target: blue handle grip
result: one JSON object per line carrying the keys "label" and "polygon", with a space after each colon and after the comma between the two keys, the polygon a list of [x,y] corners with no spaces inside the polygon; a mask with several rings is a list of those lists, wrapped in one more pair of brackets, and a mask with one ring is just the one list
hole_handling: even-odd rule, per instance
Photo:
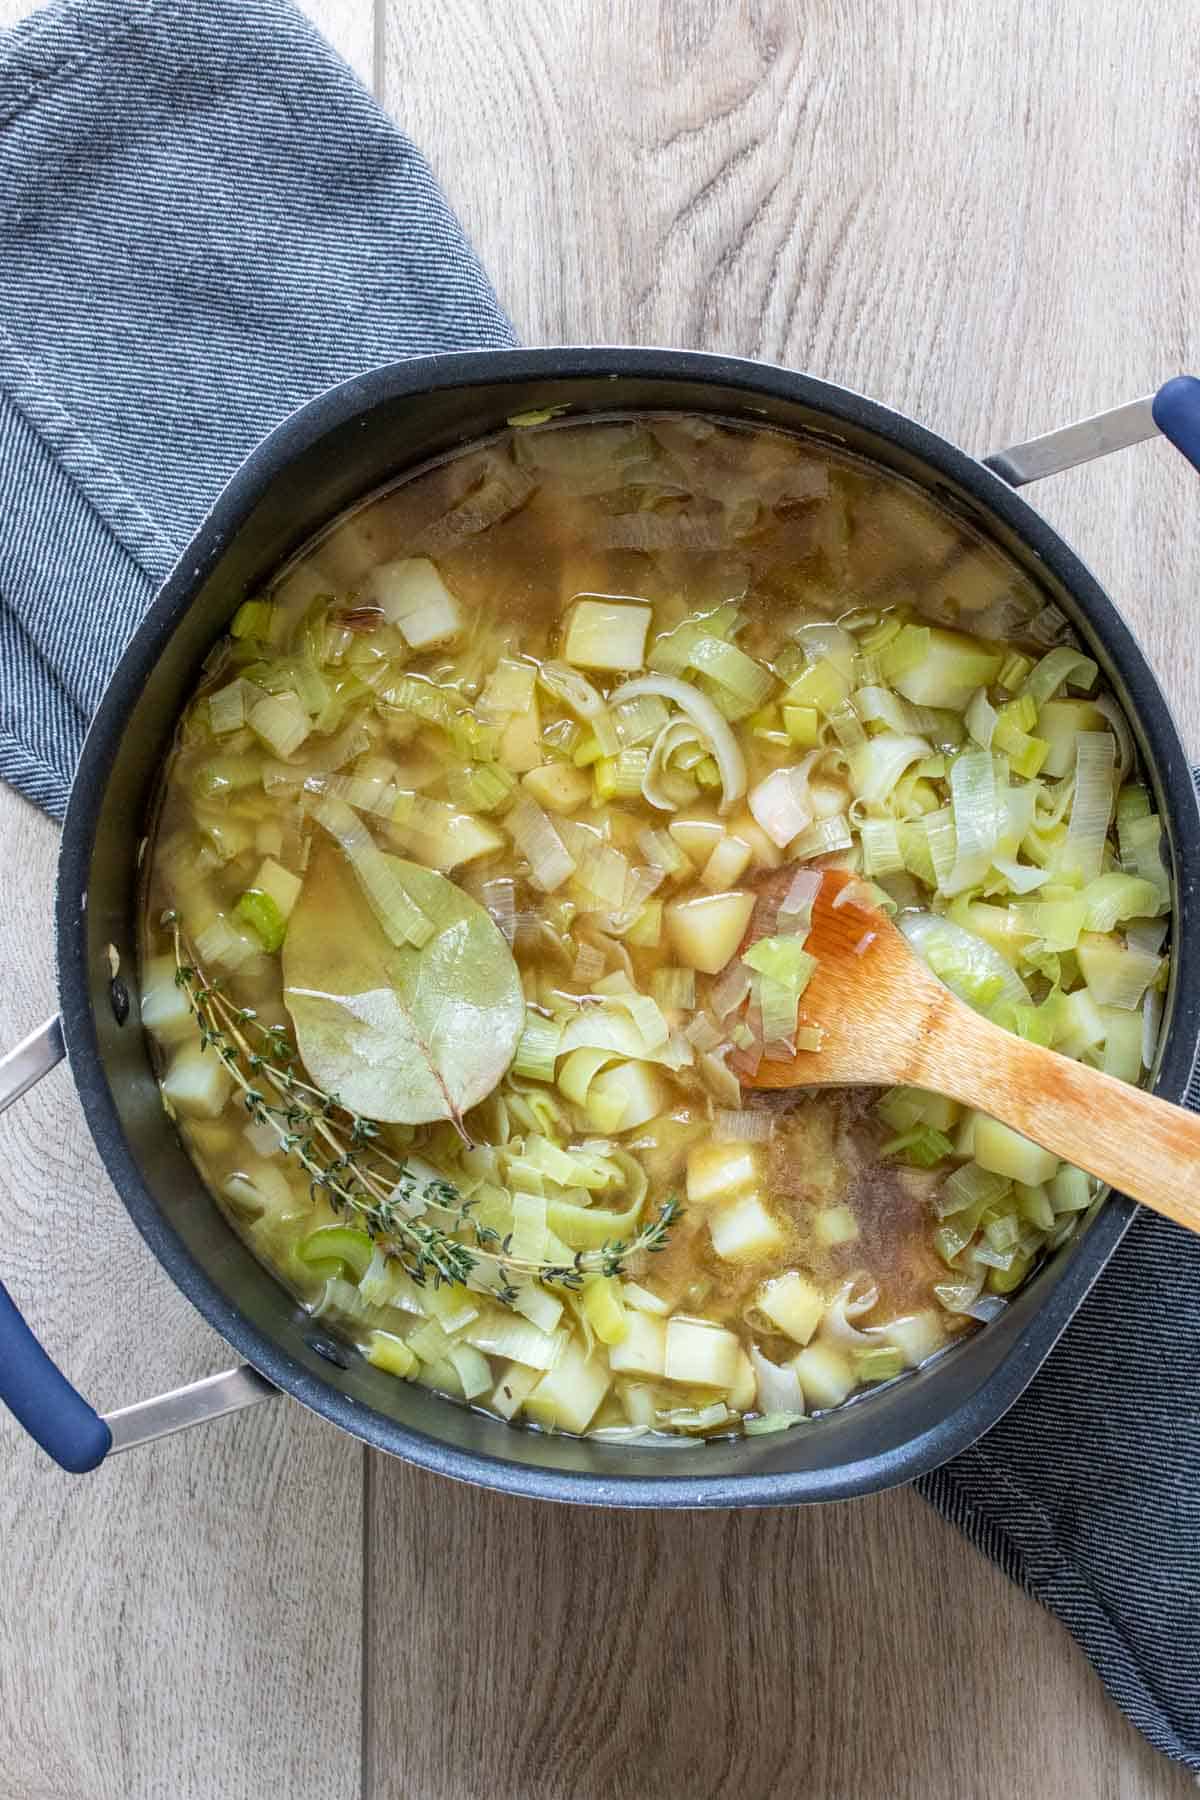
{"label": "blue handle grip", "polygon": [[112,1434],[107,1424],[71,1385],[37,1341],[5,1287],[0,1282],[0,1397],[21,1424],[49,1456],[69,1473],[84,1473],[100,1465],[111,1448]]}
{"label": "blue handle grip", "polygon": [[1158,391],[1152,404],[1152,414],[1156,425],[1194,467],[1200,472],[1200,379],[1192,376],[1178,376],[1165,383]]}

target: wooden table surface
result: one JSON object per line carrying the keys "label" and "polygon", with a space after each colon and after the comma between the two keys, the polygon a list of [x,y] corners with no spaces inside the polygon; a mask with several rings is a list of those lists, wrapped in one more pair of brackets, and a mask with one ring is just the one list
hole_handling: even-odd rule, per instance
{"label": "wooden table surface", "polygon": [[[281,1403],[116,1461],[85,1481],[62,1476],[0,1420],[0,1800],[228,1800],[273,1795],[382,1800],[843,1800],[1012,1796],[1159,1800],[1193,1791],[1123,1720],[1066,1634],[908,1491],[814,1511],[636,1517],[545,1507],[469,1491],[371,1455],[292,1404]],[[309,11],[433,161],[526,341],[676,343],[776,359],[880,396],[978,452],[1143,393],[1197,356],[1200,15],[1193,0],[1082,0],[965,7],[934,0],[459,0],[310,0]],[[51,1350],[105,1409],[222,1368],[230,1355],[158,1269],[109,1188],[61,1068],[0,1122],[0,1270]],[[1085,553],[1139,632],[1198,751],[1200,683],[1192,605],[1200,580],[1200,510],[1194,477],[1159,443],[1044,484],[1037,504]],[[51,909],[56,833],[29,805],[1,791],[0,1043],[22,1036],[52,1009]],[[0,0],[0,23],[29,10],[26,0]]]}

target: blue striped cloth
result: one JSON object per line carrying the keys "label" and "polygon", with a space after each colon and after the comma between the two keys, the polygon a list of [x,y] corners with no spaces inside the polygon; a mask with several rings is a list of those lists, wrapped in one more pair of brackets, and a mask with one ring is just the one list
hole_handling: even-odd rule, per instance
{"label": "blue striped cloth", "polygon": [[[512,343],[511,328],[422,160],[287,0],[63,0],[0,40],[0,775],[59,817],[84,729],[127,634],[228,473],[264,431],[312,393],[364,367],[423,351]],[[1200,1773],[1200,1442],[1196,1374],[1200,1359],[1200,1243],[1149,1217],[1138,1222],[1040,1377],[984,1442],[921,1484],[928,1498],[1070,1628],[1125,1711],[1156,1745]]]}

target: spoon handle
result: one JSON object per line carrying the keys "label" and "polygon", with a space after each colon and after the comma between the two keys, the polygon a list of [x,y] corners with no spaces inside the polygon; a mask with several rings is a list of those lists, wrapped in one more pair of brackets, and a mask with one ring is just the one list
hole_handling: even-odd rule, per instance
{"label": "spoon handle", "polygon": [[1185,1228],[1200,1233],[1200,1116],[1087,1066],[1013,1036],[958,1002],[953,1004],[921,1045],[919,1083],[979,1109]]}

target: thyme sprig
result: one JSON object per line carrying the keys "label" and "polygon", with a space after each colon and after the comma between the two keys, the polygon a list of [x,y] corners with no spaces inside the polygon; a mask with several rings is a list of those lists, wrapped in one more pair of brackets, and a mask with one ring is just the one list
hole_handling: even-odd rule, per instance
{"label": "thyme sprig", "polygon": [[306,1169],[313,1198],[323,1191],[336,1214],[351,1214],[388,1257],[398,1261],[417,1285],[467,1282],[481,1260],[494,1266],[502,1278],[487,1290],[507,1305],[519,1298],[514,1277],[578,1289],[588,1273],[614,1276],[626,1273],[630,1257],[661,1250],[682,1208],[671,1196],[632,1239],[614,1239],[591,1251],[581,1251],[566,1265],[515,1257],[506,1238],[474,1216],[472,1201],[446,1180],[422,1181],[379,1141],[379,1125],[346,1107],[338,1096],[316,1087],[297,1072],[299,1054],[284,1028],[264,1025],[251,1009],[238,1005],[203,971],[183,937],[177,920],[170,916],[165,921],[173,933],[177,984],[184,990],[199,1028],[202,1047],[218,1056],[235,1082],[252,1120],[275,1131],[281,1150]]}

